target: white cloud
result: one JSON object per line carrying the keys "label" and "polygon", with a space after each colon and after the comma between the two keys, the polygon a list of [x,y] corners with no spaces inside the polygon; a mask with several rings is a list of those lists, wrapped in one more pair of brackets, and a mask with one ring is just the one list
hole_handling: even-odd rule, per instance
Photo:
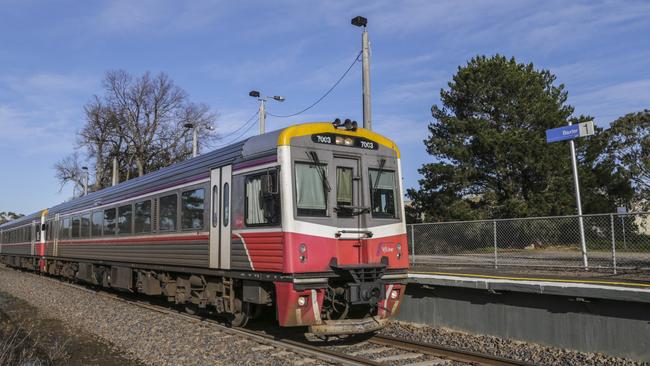
{"label": "white cloud", "polygon": [[593,115],[597,123],[601,126],[606,126],[615,119],[628,113],[636,112],[649,107],[648,97],[650,94],[650,79],[638,79],[640,80],[627,81],[619,83],[601,86],[584,93],[579,94],[569,98],[569,103],[575,106],[577,113]]}

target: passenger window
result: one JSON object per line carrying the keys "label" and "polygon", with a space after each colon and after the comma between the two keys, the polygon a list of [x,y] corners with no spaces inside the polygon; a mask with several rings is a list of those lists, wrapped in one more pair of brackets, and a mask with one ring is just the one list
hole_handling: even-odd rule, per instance
{"label": "passenger window", "polygon": [[116,233],[116,211],[115,207],[110,209],[104,210],[104,218],[103,231],[103,235],[115,235]]}
{"label": "passenger window", "polygon": [[99,237],[102,235],[103,213],[102,211],[97,211],[92,213],[92,222],[91,224],[92,228],[92,236],[95,237]]}
{"label": "passenger window", "polygon": [[151,232],[151,200],[135,203],[135,226],[134,224],[135,233],[147,233]]}
{"label": "passenger window", "polygon": [[181,228],[184,230],[202,230],[204,225],[204,203],[205,189],[195,189],[188,191],[182,192],[181,197]]}
{"label": "passenger window", "polygon": [[270,171],[246,177],[245,190],[245,222],[247,226],[276,225],[280,220],[280,206],[277,176],[276,171]]}
{"label": "passenger window", "polygon": [[230,208],[229,201],[230,197],[229,188],[229,184],[225,182],[223,189],[223,227],[227,227],[229,223],[229,212]]}
{"label": "passenger window", "polygon": [[372,169],[369,169],[369,179],[371,202],[371,211],[373,217],[384,218],[392,218],[396,217],[395,204],[395,173],[392,171]]}
{"label": "passenger window", "polygon": [[176,231],[177,215],[177,196],[178,195],[174,194],[159,198],[160,206],[160,231]]}
{"label": "passenger window", "polygon": [[327,174],[327,165],[316,166],[315,164],[303,163],[296,163],[295,167],[296,179],[296,191],[297,211],[298,215],[305,216],[326,216],[327,204],[325,189],[325,178],[322,174]]}
{"label": "passenger window", "polygon": [[79,238],[80,230],[80,217],[78,216],[76,216],[72,218],[72,228],[71,237],[74,238]]}
{"label": "passenger window", "polygon": [[81,230],[80,237],[83,238],[88,238],[90,235],[90,213],[81,216]]}
{"label": "passenger window", "polygon": [[63,221],[63,223],[61,227],[61,235],[60,235],[62,239],[69,239],[70,237],[70,229],[71,223],[70,218],[64,218]]}
{"label": "passenger window", "polygon": [[126,205],[118,208],[118,234],[131,234],[132,222],[132,205]]}

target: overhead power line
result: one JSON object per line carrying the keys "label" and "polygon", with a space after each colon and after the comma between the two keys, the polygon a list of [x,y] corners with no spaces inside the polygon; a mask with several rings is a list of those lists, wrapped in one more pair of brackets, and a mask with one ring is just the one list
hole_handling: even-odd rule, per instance
{"label": "overhead power line", "polygon": [[248,127],[238,134],[228,142],[227,143],[223,143],[222,145],[226,145],[236,141],[240,139],[243,136],[254,126],[255,126],[255,123],[250,123],[254,121],[255,121],[255,117],[257,117],[259,113],[259,111],[258,111],[254,114],[236,130],[231,132],[227,135],[225,137],[231,136],[246,127]]}
{"label": "overhead power line", "polygon": [[269,115],[275,117],[284,118],[296,116],[301,114],[309,110],[317,105],[331,93],[347,75],[358,60],[362,53],[361,50],[356,56],[353,61],[350,65],[334,84],[319,98],[313,103],[307,107],[297,112],[291,114],[285,115],[277,115],[270,113],[266,113]]}

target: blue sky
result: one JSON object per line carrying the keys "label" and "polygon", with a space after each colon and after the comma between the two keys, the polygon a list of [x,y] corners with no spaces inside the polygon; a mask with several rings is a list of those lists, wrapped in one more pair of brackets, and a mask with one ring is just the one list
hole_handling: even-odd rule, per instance
{"label": "blue sky", "polygon": [[[71,196],[69,187],[59,192],[52,164],[74,150],[75,133],[83,124],[83,106],[95,94],[101,94],[101,80],[106,69],[124,69],[134,74],[165,71],[197,102],[204,102],[220,114],[217,129],[224,135],[240,126],[258,107],[247,91],[258,88],[265,94],[286,96],[286,103],[268,103],[269,113],[286,114],[302,109],[324,93],[352,61],[360,48],[360,30],[350,25],[351,17],[362,14],[369,19],[372,59],[373,128],[395,140],[401,147],[405,187],[417,186],[417,168],[431,160],[422,146],[431,117],[429,109],[458,67],[475,55],[501,53],[552,71],[569,90],[569,103],[576,107],[576,112],[595,116],[598,125],[606,126],[619,115],[649,107],[650,87],[650,2],[646,1],[299,1],[254,2],[250,1],[54,1],[0,0],[0,211],[10,210],[27,213],[56,204]],[[362,120],[360,62],[335,91],[315,108],[294,119],[268,118],[267,130],[305,121],[328,121],[338,117]]]}

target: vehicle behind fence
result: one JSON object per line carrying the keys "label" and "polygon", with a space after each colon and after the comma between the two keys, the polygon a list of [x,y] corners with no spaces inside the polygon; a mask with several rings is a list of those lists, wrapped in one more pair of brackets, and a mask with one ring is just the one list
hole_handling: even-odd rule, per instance
{"label": "vehicle behind fence", "polygon": [[585,252],[586,260],[583,256],[582,242],[580,232],[580,216],[567,216],[452,222],[409,224],[407,228],[411,253],[412,267],[450,265],[503,267],[512,266],[551,268],[567,268],[618,271],[650,271],[650,213],[619,214],[583,215]]}

